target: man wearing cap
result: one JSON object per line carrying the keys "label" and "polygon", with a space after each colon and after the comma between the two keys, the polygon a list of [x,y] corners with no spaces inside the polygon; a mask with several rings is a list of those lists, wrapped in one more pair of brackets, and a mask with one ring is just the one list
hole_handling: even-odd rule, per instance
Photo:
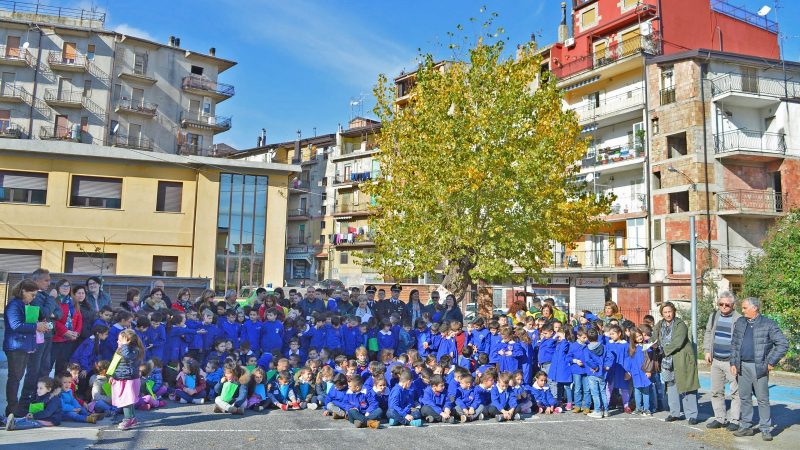
{"label": "man wearing cap", "polygon": [[399,297],[402,288],[399,284],[395,284],[390,287],[391,292],[391,296],[389,299],[379,303],[379,316],[380,320],[389,319],[393,314],[397,313],[400,317],[400,322],[402,325],[405,314],[405,303],[400,300]]}
{"label": "man wearing cap", "polygon": [[[376,287],[373,285],[368,285],[365,290],[366,295],[368,300],[367,305],[372,313],[374,317],[376,313],[377,302],[375,300],[375,295],[377,291]],[[376,319],[377,321],[377,316]]]}

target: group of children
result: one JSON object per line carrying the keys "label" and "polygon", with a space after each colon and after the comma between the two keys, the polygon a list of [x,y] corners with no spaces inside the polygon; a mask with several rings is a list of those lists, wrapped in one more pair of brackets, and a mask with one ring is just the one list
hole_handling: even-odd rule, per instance
{"label": "group of children", "polygon": [[129,310],[104,308],[93,326],[92,335],[75,350],[67,372],[57,380],[41,379],[38,392],[43,406],[24,418],[11,419],[10,430],[58,424],[63,420],[94,423],[106,414],[125,413],[119,428],[136,426],[133,408],[148,410],[165,406],[167,400],[198,404],[213,402],[214,413],[242,414],[249,411],[317,409],[334,419],[347,419],[357,427],[380,428],[380,424],[420,426],[432,422],[460,423],[491,418],[501,422],[521,420],[523,414],[553,414],[570,411],[600,418],[608,414],[614,399],[626,413],[652,414],[659,406],[658,349],[651,342],[652,316],[637,328],[630,321],[605,323],[586,313],[569,324],[532,317],[514,325],[510,317],[500,316],[487,322],[478,317],[464,331],[462,322],[429,323],[423,316],[413,324],[401,324],[396,314],[379,324],[372,318],[363,324],[358,317],[323,313],[307,318],[282,308],[251,307],[228,309],[223,302],[217,309],[160,310],[134,316]]}

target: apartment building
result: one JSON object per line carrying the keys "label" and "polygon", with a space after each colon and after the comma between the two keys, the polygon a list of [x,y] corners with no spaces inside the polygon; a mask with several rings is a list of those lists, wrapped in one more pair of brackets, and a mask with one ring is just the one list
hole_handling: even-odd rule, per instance
{"label": "apartment building", "polygon": [[751,255],[758,255],[769,227],[790,209],[800,205],[796,188],[800,171],[800,108],[797,103],[800,98],[800,64],[796,63],[706,50],[695,50],[652,59],[647,67],[652,143],[651,161],[653,236],[653,281],[664,284],[655,291],[656,300],[687,300],[691,289],[685,285],[690,273],[689,217],[696,217],[697,274],[708,273],[720,288],[740,292],[742,284],[742,271]]}
{"label": "apartment building", "polygon": [[327,192],[334,179],[333,167],[329,162],[329,156],[335,153],[337,139],[334,133],[307,138],[301,138],[298,131],[298,139],[294,141],[264,145],[238,153],[231,158],[273,163],[289,163],[300,166],[301,171],[290,179],[288,184],[285,244],[285,265],[284,278],[286,283],[292,286],[313,284],[330,276],[329,264],[332,257],[332,242],[329,237],[333,231],[332,204],[328,199],[334,197]]}
{"label": "apartment building", "polygon": [[105,14],[83,9],[59,8],[25,2],[2,2],[0,9],[0,136],[8,138],[64,141],[129,148],[134,150],[190,155],[215,156],[214,136],[231,128],[231,118],[217,114],[217,105],[236,94],[233,86],[218,82],[219,75],[234,66],[235,62],[217,57],[213,48],[206,53],[181,48],[180,38],[172,37],[165,44],[104,29]]}
{"label": "apartment building", "polygon": [[579,163],[581,178],[597,195],[614,195],[610,213],[602,217],[603,223],[596,231],[570,243],[554,243],[554,258],[547,271],[550,276],[545,283],[532,286],[535,292],[569,303],[570,310],[600,310],[605,300],[614,300],[628,316],[636,318],[651,310],[653,303],[663,300],[662,284],[687,282],[653,277],[657,267],[663,264],[663,255],[651,233],[654,206],[651,200],[650,146],[654,135],[648,119],[654,94],[645,74],[651,58],[683,52],[688,48],[718,48],[737,54],[778,58],[777,29],[775,23],[723,1],[573,0],[570,15],[562,2],[562,22],[559,28],[559,41],[538,51],[542,61],[541,76],[555,76],[559,87],[564,91],[564,107],[574,111],[590,146],[585,156]]}

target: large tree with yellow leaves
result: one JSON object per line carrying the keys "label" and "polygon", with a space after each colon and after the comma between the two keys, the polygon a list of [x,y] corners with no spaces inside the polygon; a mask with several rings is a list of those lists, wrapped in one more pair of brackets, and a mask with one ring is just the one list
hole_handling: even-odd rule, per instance
{"label": "large tree with yellow leaves", "polygon": [[444,286],[461,300],[475,280],[509,279],[514,273],[539,274],[552,261],[551,244],[555,241],[569,243],[596,225],[594,217],[608,210],[609,201],[586,191],[586,184],[577,180],[577,163],[587,151],[574,113],[562,110],[561,95],[552,78],[545,76],[536,89],[532,88],[540,67],[532,45],[520,47],[515,58],[504,56],[504,42],[497,38],[493,44],[480,40],[468,50],[465,60],[437,66],[431,56],[425,56],[419,68],[409,104],[400,110],[395,105],[395,86],[382,74],[375,89],[377,104],[375,111],[383,124],[379,140],[381,177],[363,188],[375,198],[376,208],[370,224],[375,234],[376,251],[364,262],[395,278],[405,278],[442,268],[444,263]]}

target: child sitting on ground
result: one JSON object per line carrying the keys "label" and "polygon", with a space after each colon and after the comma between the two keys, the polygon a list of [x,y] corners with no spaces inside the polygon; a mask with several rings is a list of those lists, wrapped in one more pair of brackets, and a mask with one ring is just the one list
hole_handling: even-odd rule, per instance
{"label": "child sitting on ground", "polygon": [[538,413],[550,414],[557,413],[555,414],[561,413],[561,408],[557,406],[558,403],[552,394],[552,391],[548,382],[548,375],[543,371],[539,371],[536,375],[531,391],[537,406]]}
{"label": "child sitting on ground", "polygon": [[53,379],[48,377],[39,378],[37,385],[36,397],[30,405],[28,414],[22,418],[15,418],[13,414],[9,414],[6,420],[6,431],[22,430],[36,428],[61,425],[62,415],[62,405]]}
{"label": "child sitting on ground", "polygon": [[243,406],[247,399],[247,384],[249,381],[249,376],[247,372],[234,361],[228,361],[224,364],[224,376],[214,388],[215,397],[215,401],[214,413],[228,413],[241,415],[245,414]]}
{"label": "child sitting on ground", "polygon": [[72,391],[72,376],[65,373],[60,376],[61,386],[60,398],[62,411],[62,418],[66,420],[82,423],[96,423],[98,419],[102,418],[103,414],[90,414],[84,407],[79,404]]}

